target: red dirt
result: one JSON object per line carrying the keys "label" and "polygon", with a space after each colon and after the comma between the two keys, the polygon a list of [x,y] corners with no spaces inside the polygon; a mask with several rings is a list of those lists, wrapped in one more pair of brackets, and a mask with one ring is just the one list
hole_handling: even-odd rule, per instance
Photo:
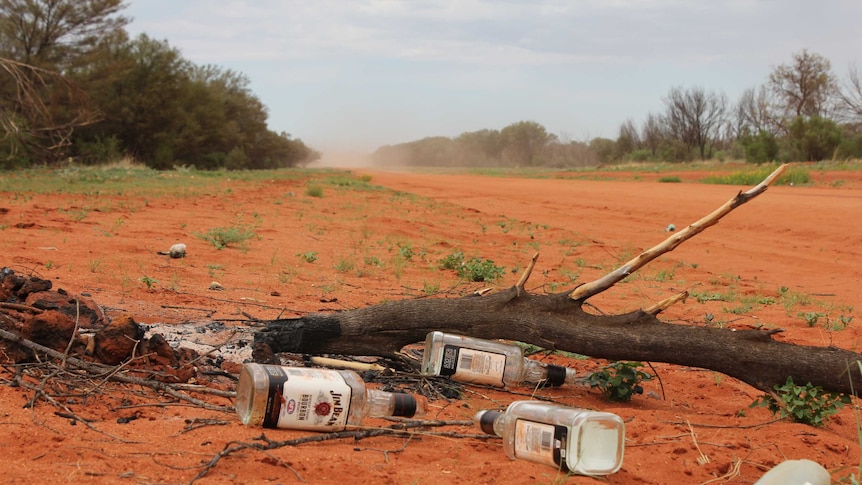
{"label": "red dirt", "polygon": [[[533,292],[556,291],[599,277],[622,261],[668,237],[667,224],[681,228],[716,209],[745,187],[660,182],[617,172],[613,181],[387,173],[362,170],[374,184],[399,191],[343,189],[324,184],[324,197],[307,196],[305,179],[252,183],[227,181],[220,188],[194,196],[2,195],[0,202],[0,265],[52,280],[55,288],[90,295],[113,319],[127,313],[142,323],[176,323],[214,319],[245,327],[248,316],[264,319],[371,305],[382,301],[416,296],[432,286],[460,295],[485,285],[460,285],[454,273],[435,269],[437,260],[456,251],[491,259],[509,270],[496,287],[513,285],[534,251],[541,255],[527,287]],[[559,483],[586,484],[753,483],[764,471],[786,459],[808,458],[825,465],[836,481],[856,472],[861,459],[854,411],[847,407],[821,428],[776,421],[765,408],[747,408],[762,393],[737,380],[706,370],[654,363],[661,380],[645,382],[645,393],[624,404],[606,404],[596,390],[573,388],[539,391],[564,404],[618,413],[627,423],[623,470],[606,478],[566,477],[545,466],[505,458],[499,440],[430,436],[320,442],[262,453],[246,451],[224,458],[198,483],[297,483],[299,475],[309,483]],[[605,313],[620,313],[646,306],[686,288],[701,294],[733,292],[738,298],[730,302],[689,300],[662,313],[663,320],[692,325],[718,324],[741,328],[763,325],[787,329],[775,338],[795,343],[859,349],[859,319],[843,330],[829,330],[822,319],[812,327],[799,314],[820,311],[834,324],[862,306],[862,173],[823,174],[812,187],[777,186],[727,216],[721,222],[640,271],[640,275],[589,300]],[[229,441],[251,442],[262,430],[244,427],[234,415],[188,406],[152,404],[172,401],[149,391],[110,384],[64,400],[77,415],[90,420],[93,429],[57,414],[64,411],[41,400],[34,408],[24,408],[33,393],[6,385],[0,387],[0,445],[5,483],[188,483]],[[430,418],[470,419],[478,409],[497,408],[524,396],[470,387],[463,401],[432,401]],[[219,250],[194,235],[229,225],[240,216],[259,235],[244,247]],[[740,296],[780,298],[781,286],[810,300],[790,306],[756,303],[740,312]],[[605,361],[551,358],[587,374]],[[179,241],[188,244],[188,257],[175,260],[157,254]],[[282,440],[309,435],[300,431],[266,430],[267,438]],[[192,420],[209,418],[227,422],[183,432]],[[415,255],[408,264],[397,264],[398,247],[411,247]],[[318,260],[307,264],[299,255],[316,251]],[[209,396],[207,402],[230,406],[230,400]],[[214,279],[226,288],[220,292],[207,289]],[[446,429],[466,434],[478,432],[471,427]],[[8,384],[9,373],[0,371],[0,383]]]}

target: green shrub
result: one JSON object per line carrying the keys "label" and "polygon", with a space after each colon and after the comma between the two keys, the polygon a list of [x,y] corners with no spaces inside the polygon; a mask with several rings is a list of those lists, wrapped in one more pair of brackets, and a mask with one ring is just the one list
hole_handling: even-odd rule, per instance
{"label": "green shrub", "polygon": [[313,185],[306,188],[305,194],[311,197],[323,198],[324,192],[322,187],[317,185]]}
{"label": "green shrub", "polygon": [[613,402],[627,402],[636,394],[643,394],[643,389],[640,382],[652,379],[652,374],[637,370],[644,365],[640,362],[624,362],[618,361],[600,368],[587,377],[585,383],[593,388],[599,388],[606,400]]}
{"label": "green shrub", "polygon": [[[708,176],[700,180],[700,183],[754,186],[763,181],[778,166],[769,164],[761,166],[757,169],[733,172],[729,174]],[[802,167],[790,166],[785,171],[772,185],[802,185],[812,182],[808,170]]]}
{"label": "green shrub", "polygon": [[256,236],[254,232],[249,228],[244,226],[233,226],[229,227],[223,227],[211,228],[205,234],[195,233],[195,236],[212,244],[220,250],[232,245],[241,243]]}
{"label": "green shrub", "polygon": [[496,266],[493,261],[480,258],[471,258],[463,263],[458,269],[458,276],[468,281],[477,282],[490,282],[502,276],[506,270],[502,267]]}
{"label": "green shrub", "polygon": [[659,177],[658,182],[663,183],[680,183],[681,179],[677,176],[664,176],[660,178]]}
{"label": "green shrub", "polygon": [[831,158],[842,139],[841,130],[834,121],[815,116],[807,118],[800,116],[793,120],[789,127],[788,137],[800,161],[818,161]]}
{"label": "green shrub", "polygon": [[777,159],[779,151],[779,145],[775,135],[762,129],[758,134],[745,136],[741,137],[739,141],[743,147],[746,161],[754,163],[764,163],[773,161]]}
{"label": "green shrub", "polygon": [[774,385],[775,392],[771,394],[764,394],[752,403],[749,407],[767,407],[771,413],[783,419],[788,418],[796,422],[818,427],[823,426],[829,417],[837,413],[844,405],[851,403],[849,395],[840,393],[826,392],[819,386],[813,386],[810,382],[803,386],[798,386],[794,384],[792,377],[788,376],[784,385]]}
{"label": "green shrub", "polygon": [[297,256],[301,258],[304,261],[308,263],[312,263],[316,261],[318,258],[318,253],[313,251],[309,251],[309,252],[302,253],[298,253]]}
{"label": "green shrub", "polygon": [[440,270],[441,269],[458,270],[463,265],[464,261],[464,256],[463,252],[459,251],[440,259],[438,262]]}

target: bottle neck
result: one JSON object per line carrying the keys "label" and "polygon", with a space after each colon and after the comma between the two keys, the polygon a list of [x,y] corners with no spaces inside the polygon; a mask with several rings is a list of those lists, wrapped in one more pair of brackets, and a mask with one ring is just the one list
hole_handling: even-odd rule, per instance
{"label": "bottle neck", "polygon": [[424,414],[422,402],[414,396],[406,393],[392,393],[369,388],[366,392],[369,417],[412,417]]}
{"label": "bottle neck", "polygon": [[483,410],[478,413],[474,419],[479,428],[485,433],[491,435],[502,436],[502,432],[503,418],[505,417],[505,413],[493,410]]}
{"label": "bottle neck", "polygon": [[576,372],[572,369],[551,364],[546,364],[530,359],[524,359],[524,381],[532,383],[541,383],[546,386],[552,386],[556,387],[566,384],[571,384],[575,383],[576,377]]}

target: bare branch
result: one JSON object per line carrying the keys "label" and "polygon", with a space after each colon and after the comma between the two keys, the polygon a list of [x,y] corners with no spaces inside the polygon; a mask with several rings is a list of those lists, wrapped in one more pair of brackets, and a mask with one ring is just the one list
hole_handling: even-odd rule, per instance
{"label": "bare branch", "polygon": [[758,185],[745,192],[741,192],[710,214],[668,238],[661,243],[643,252],[631,260],[599,279],[579,286],[570,293],[570,298],[577,300],[585,300],[608,289],[618,282],[663,254],[671,251],[683,242],[693,237],[714,224],[734,209],[760,194],[783,173],[788,164],[784,164],[780,166]]}
{"label": "bare branch", "polygon": [[519,292],[524,289],[525,285],[531,274],[533,270],[537,260],[539,256],[539,253],[535,253],[531,259],[531,260],[521,277],[516,284],[516,288],[518,288]]}

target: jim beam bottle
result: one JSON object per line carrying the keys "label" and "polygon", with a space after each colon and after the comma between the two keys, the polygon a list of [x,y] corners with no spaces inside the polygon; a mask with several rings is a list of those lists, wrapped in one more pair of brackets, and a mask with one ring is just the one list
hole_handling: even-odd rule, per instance
{"label": "jim beam bottle", "polygon": [[503,387],[526,383],[556,386],[575,383],[575,371],[565,367],[547,364],[526,358],[521,346],[434,331],[428,334],[425,343],[421,371],[422,375],[437,376],[447,376],[457,381]]}
{"label": "jim beam bottle", "polygon": [[237,389],[236,413],[244,425],[303,430],[328,431],[340,431],[349,426],[359,425],[366,417],[385,417],[389,416],[416,417],[424,416],[427,405],[425,397],[402,393],[391,393],[368,388],[358,374],[352,371],[248,363],[242,366]]}

